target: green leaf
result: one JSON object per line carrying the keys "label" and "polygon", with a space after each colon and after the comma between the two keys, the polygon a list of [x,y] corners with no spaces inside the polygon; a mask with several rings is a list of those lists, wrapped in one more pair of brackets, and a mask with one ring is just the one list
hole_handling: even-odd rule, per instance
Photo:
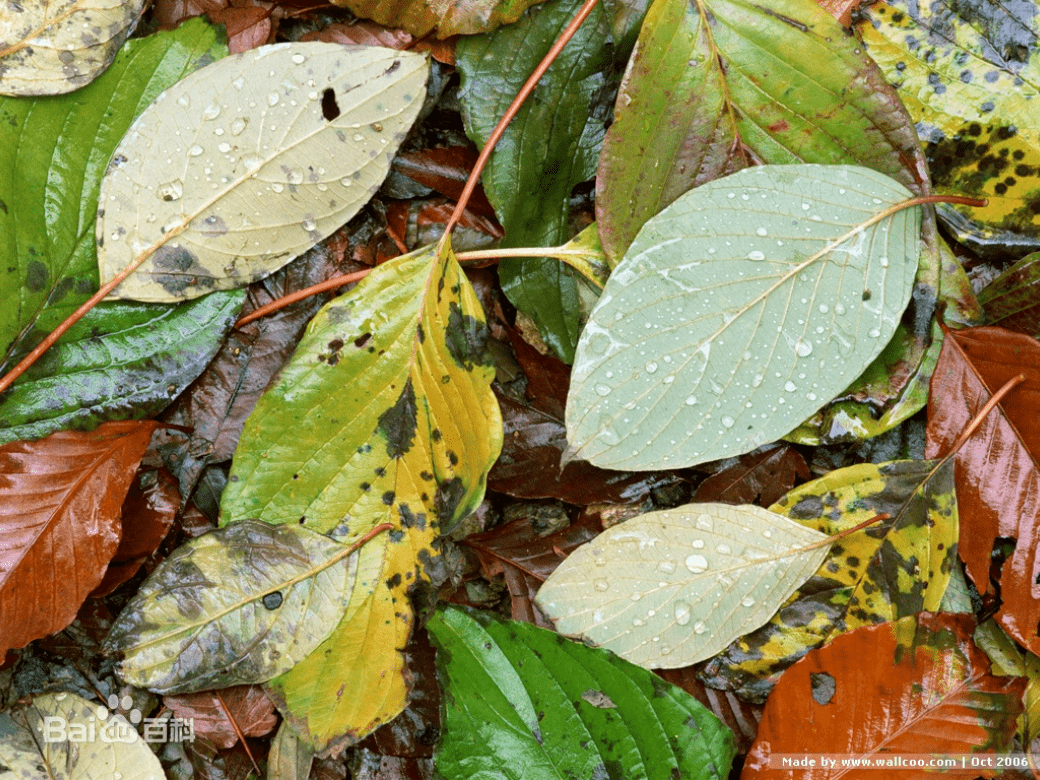
{"label": "green leaf", "polygon": [[880,513],[889,513],[891,519],[856,532],[834,544],[828,557],[816,573],[762,628],[736,641],[709,662],[700,675],[710,686],[738,691],[743,698],[762,701],[785,669],[811,650],[855,629],[939,608],[955,562],[959,525],[951,462],[905,460],[879,464],[862,464],[838,470],[793,490],[771,508],[812,529],[832,536]]}
{"label": "green leaf", "polygon": [[349,542],[386,522],[394,528],[361,548],[360,566],[378,571],[375,591],[355,591],[331,637],[304,661],[272,684],[272,691],[296,732],[320,749],[355,741],[404,708],[407,690],[401,654],[413,622],[407,595],[427,588],[440,563],[435,538],[478,505],[484,494],[487,473],[503,443],[501,416],[490,387],[495,372],[486,345],[488,333],[477,297],[451,252],[428,247],[377,266],[360,284],[322,309],[309,326],[294,355],[246,423],[222,500],[222,522],[258,516],[272,523],[298,523]]}
{"label": "green leaf", "polygon": [[[0,98],[0,250],[9,261],[0,266],[0,294],[6,302],[0,309],[0,372],[11,368],[98,288],[93,234],[94,210],[105,165],[136,115],[164,89],[188,73],[227,52],[214,27],[195,19],[177,29],[126,43],[109,70],[74,95],[49,98]],[[10,429],[0,434],[0,441],[42,436],[65,427],[94,427],[103,420],[145,416],[159,411],[197,375],[216,350],[243,296],[239,292],[176,308],[112,302],[98,305],[4,398],[0,417]]]}
{"label": "green leaf", "polygon": [[[557,246],[568,239],[569,197],[574,186],[593,177],[609,111],[608,75],[613,64],[606,14],[597,6],[547,72],[528,101],[524,104],[494,151],[483,176],[484,188],[507,234],[501,247]],[[467,133],[480,147],[529,75],[580,6],[582,0],[554,0],[529,11],[521,20],[490,35],[461,39],[456,50],[461,77],[460,100]],[[503,260],[498,266],[503,289],[511,301],[535,320],[546,343],[566,362],[572,361],[578,336],[579,300],[573,276],[554,259]]]}
{"label": "green leaf", "polygon": [[56,2],[10,4],[0,23],[0,95],[50,95],[67,93],[86,85],[107,68],[136,24],[144,6],[144,0],[60,0]]}
{"label": "green leaf", "polygon": [[844,389],[878,355],[893,334],[911,295],[919,250],[920,210],[915,206],[878,219],[881,213],[911,196],[903,186],[882,174],[852,166],[759,166],[704,185],[680,198],[645,226],[610,279],[582,335],[575,362],[565,417],[572,456],[612,469],[676,468],[747,452],[790,431]]}
{"label": "green leaf", "polygon": [[937,208],[958,239],[980,250],[1001,254],[1009,247],[1036,249],[1040,244],[1040,185],[1035,177],[1040,166],[1040,126],[1034,106],[1040,80],[1040,51],[1036,10],[1031,4],[1006,5],[998,3],[921,4],[895,0],[865,7],[864,20],[857,28],[868,51],[897,90],[914,121],[924,144],[935,192],[990,199],[987,207],[971,209],[945,204]]}
{"label": "green leaf", "polygon": [[980,292],[979,301],[984,307],[991,324],[1022,332],[1035,338],[1040,338],[1040,253],[1033,253],[1024,258],[1005,271]]}
{"label": "green leaf", "polygon": [[927,194],[927,174],[911,120],[877,67],[860,51],[835,20],[812,0],[775,0],[765,5],[747,0],[657,0],[652,4],[619,94],[613,123],[606,134],[597,177],[597,219],[607,255],[619,260],[646,221],[691,188],[753,164],[858,164],[889,175],[917,194]]}
{"label": "green leaf", "polygon": [[426,0],[334,0],[334,5],[344,6],[359,17],[371,19],[387,27],[404,29],[416,36],[424,36],[432,32],[441,39],[456,35],[471,35],[490,31],[501,25],[515,22],[527,8],[540,0],[476,0],[464,3],[432,3]]}
{"label": "green leaf", "polygon": [[379,570],[365,565],[351,547],[297,525],[274,526],[255,520],[244,520],[203,535],[178,548],[150,575],[120,614],[106,640],[106,650],[124,654],[118,671],[126,682],[162,693],[183,693],[241,684],[264,682],[293,667],[330,635],[348,599],[374,589]]}
{"label": "green leaf", "polygon": [[820,565],[828,553],[827,536],[759,507],[703,503],[643,514],[613,526],[572,553],[545,581],[535,600],[560,633],[599,645],[644,668],[675,668],[687,666],[715,655],[734,639],[757,628],[770,619],[779,607]]}
{"label": "green leaf", "polygon": [[143,255],[148,259],[112,292],[112,296],[143,301],[179,301],[219,289],[237,288],[270,274],[336,230],[366,204],[385,178],[392,158],[422,106],[428,69],[426,56],[378,47],[345,48],[338,44],[311,42],[278,44],[243,52],[195,72],[168,89],[138,118],[115,152],[102,184],[97,227],[98,254],[102,281],[107,282]]}
{"label": "green leaf", "polygon": [[487,612],[451,607],[439,610],[426,625],[437,651],[439,676],[444,690],[443,721],[444,736],[434,760],[445,777],[490,777],[514,780],[555,777],[596,778],[642,778],[649,780],[726,778],[735,753],[733,734],[691,696],[656,677],[605,652],[563,640],[559,636],[527,624],[503,620]]}

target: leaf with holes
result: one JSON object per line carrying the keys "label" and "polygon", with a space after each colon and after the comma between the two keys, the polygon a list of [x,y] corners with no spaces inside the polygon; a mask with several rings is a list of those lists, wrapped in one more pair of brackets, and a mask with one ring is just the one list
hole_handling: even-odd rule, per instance
{"label": "leaf with holes", "polygon": [[921,3],[893,0],[864,7],[864,18],[857,28],[867,50],[896,89],[919,130],[936,193],[989,198],[988,206],[969,210],[944,203],[938,211],[962,241],[1000,256],[1008,246],[1033,249],[1039,247],[1040,185],[1036,182],[1040,163],[1040,128],[1035,107],[1040,81],[1040,18],[1033,3]]}
{"label": "leaf with holes", "polygon": [[0,95],[50,95],[67,93],[87,85],[111,64],[121,46],[136,24],[144,6],[144,0],[58,0],[54,2],[10,3],[0,18]]}
{"label": "leaf with holes", "polygon": [[132,126],[114,154],[101,187],[97,226],[99,267],[103,284],[143,257],[143,264],[113,291],[116,297],[148,301],[178,301],[216,290],[242,286],[270,274],[336,230],[366,204],[386,176],[392,158],[423,104],[428,66],[425,56],[376,47],[352,47],[315,42],[272,45],[229,57],[187,77],[159,96]]}
{"label": "leaf with holes", "polygon": [[304,661],[271,683],[272,695],[298,734],[323,751],[357,740],[404,708],[408,688],[401,655],[414,621],[408,598],[429,593],[442,565],[435,542],[439,534],[477,507],[483,495],[488,471],[503,443],[501,416],[490,385],[495,373],[487,346],[488,332],[478,299],[449,248],[428,247],[379,265],[356,287],[326,306],[311,322],[292,359],[261,399],[245,426],[222,499],[223,522],[258,516],[274,523],[298,523],[349,542],[385,522],[394,528],[361,549],[361,565],[378,571],[374,592],[355,591],[331,637]]}
{"label": "leaf with holes", "polygon": [[912,292],[919,252],[920,207],[892,210],[911,195],[896,181],[868,169],[850,166],[790,165],[749,168],[690,191],[647,223],[612,275],[580,339],[565,415],[571,456],[611,469],[657,469],[683,467],[750,451],[789,432],[838,394],[872,362],[893,335]]}
{"label": "leaf with holes", "polygon": [[719,780],[727,777],[734,754],[734,735],[694,698],[654,675],[603,651],[566,641],[551,632],[522,623],[506,621],[487,612],[451,607],[441,610],[426,624],[437,649],[438,672],[444,689],[444,735],[435,758],[438,769],[448,777],[491,777],[513,780],[554,777]]}
{"label": "leaf with holes", "polygon": [[699,674],[712,687],[736,691],[743,699],[763,701],[782,673],[810,650],[860,626],[895,620],[918,612],[939,610],[955,562],[959,527],[951,461],[941,464],[935,461],[902,460],[878,464],[867,463],[839,469],[789,492],[770,509],[826,535],[835,535],[884,512],[891,518],[853,533],[836,542],[818,571],[760,628],[736,640],[709,661]]}
{"label": "leaf with holes", "polygon": [[707,503],[648,513],[615,525],[571,554],[546,580],[535,600],[562,634],[587,640],[645,668],[679,668],[713,656],[737,637],[763,625],[777,609],[823,562],[829,547],[827,536],[759,507]]}
{"label": "leaf with holes", "polygon": [[293,667],[329,636],[349,597],[374,590],[379,570],[349,546],[297,525],[274,526],[255,520],[245,520],[199,537],[176,549],[146,580],[120,614],[106,640],[107,651],[121,653],[120,676],[129,683],[163,693],[181,693],[266,681]]}
{"label": "leaf with holes", "polygon": [[[770,754],[838,754],[891,761],[892,754],[1006,754],[1012,749],[1016,718],[1021,711],[1025,678],[994,677],[984,653],[972,643],[973,616],[921,613],[895,622],[861,628],[813,651],[783,675],[767,703],[756,741],[745,762],[741,778],[848,777],[848,770],[812,770],[771,767]],[[851,775],[858,777],[888,776],[919,780],[936,776],[930,771],[901,770],[886,773],[875,768]],[[969,764],[942,776],[962,778],[993,777],[999,770]]]}

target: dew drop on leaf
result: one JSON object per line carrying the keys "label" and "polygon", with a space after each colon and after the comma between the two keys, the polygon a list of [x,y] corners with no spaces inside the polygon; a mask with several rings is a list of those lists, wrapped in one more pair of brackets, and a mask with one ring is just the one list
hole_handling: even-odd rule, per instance
{"label": "dew drop on leaf", "polygon": [[697,554],[691,554],[686,558],[685,565],[690,572],[696,574],[702,573],[708,569],[708,564],[707,560],[704,556]]}

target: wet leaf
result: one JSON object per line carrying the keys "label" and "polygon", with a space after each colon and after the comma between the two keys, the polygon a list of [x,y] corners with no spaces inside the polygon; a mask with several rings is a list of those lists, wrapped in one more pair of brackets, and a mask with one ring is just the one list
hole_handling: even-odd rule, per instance
{"label": "wet leaf", "polygon": [[268,756],[268,776],[280,780],[307,780],[311,775],[311,768],[314,755],[313,749],[299,738],[288,724],[283,722],[271,743],[271,747]]}
{"label": "wet leaf", "polygon": [[[436,759],[438,770],[448,776],[490,776],[518,780],[536,777],[638,777],[652,780],[726,778],[734,755],[733,734],[691,696],[607,652],[565,641],[553,633],[526,624],[505,621],[488,613],[454,607],[440,610],[427,625],[438,652],[438,669],[446,692],[444,734]],[[615,704],[615,708],[597,706],[588,699]]]}
{"label": "wet leaf", "polygon": [[293,358],[259,402],[242,435],[222,502],[223,522],[259,516],[273,523],[298,523],[350,542],[386,521],[394,529],[361,548],[361,565],[378,572],[375,592],[356,592],[326,644],[270,686],[280,707],[300,735],[323,750],[356,741],[403,709],[407,690],[400,657],[413,623],[407,595],[427,592],[440,564],[435,538],[480,504],[488,470],[501,448],[501,417],[489,385],[495,373],[486,348],[487,330],[477,298],[449,249],[443,256],[430,247],[379,265],[357,286],[325,307],[312,321]]}
{"label": "wet leaf", "polygon": [[121,46],[136,24],[144,6],[144,0],[59,0],[55,2],[31,2],[11,4],[0,18],[0,95],[50,95],[67,93],[87,85],[111,64]]}
{"label": "wet leaf", "polygon": [[1027,334],[1035,338],[1040,336],[1040,253],[1034,253],[1024,258],[1000,275],[979,293],[979,301],[984,307],[991,324]]}
{"label": "wet leaf", "polygon": [[329,636],[348,598],[361,592],[371,593],[379,570],[347,546],[316,532],[293,525],[274,526],[255,520],[243,520],[194,539],[174,551],[145,581],[120,614],[106,641],[106,650],[121,653],[120,675],[129,683],[161,693],[184,693],[269,680],[293,667]]}
{"label": "wet leaf", "polygon": [[[162,89],[225,52],[214,28],[196,20],[173,32],[127,42],[108,71],[74,95],[45,98],[0,98],[0,246],[9,261],[0,266],[0,294],[7,303],[0,308],[0,372],[12,367],[97,289],[97,267],[92,230],[96,202],[104,167],[133,119]],[[93,428],[106,419],[151,415],[159,411],[199,373],[212,356],[242,298],[238,292],[176,307],[111,302],[98,305],[5,395],[0,405],[0,441],[37,438],[68,427]],[[46,150],[38,155],[23,150]]]}
{"label": "wet leaf", "polygon": [[698,680],[693,672],[694,666],[678,669],[667,669],[657,670],[657,674],[666,681],[681,688],[694,697],[724,723],[734,733],[737,752],[742,754],[747,752],[754,740],[763,709],[761,705],[751,704],[738,698],[735,694],[714,689],[706,686]]}
{"label": "wet leaf", "polygon": [[808,466],[800,453],[788,445],[778,445],[740,456],[736,463],[717,472],[703,481],[697,488],[692,497],[693,502],[719,502],[733,504],[756,504],[767,506],[774,503],[793,487],[796,478],[808,479],[810,475]]}
{"label": "wet leaf", "polygon": [[63,629],[72,622],[84,600],[101,581],[121,539],[120,509],[156,424],[150,421],[107,423],[91,433],[59,432],[37,442],[18,442],[0,447],[0,646],[0,650],[22,647],[33,640]]}
{"label": "wet leaf", "polygon": [[268,275],[331,234],[366,204],[386,176],[391,160],[422,105],[428,68],[425,56],[375,47],[345,48],[339,45],[316,42],[272,45],[229,57],[178,82],[152,103],[136,121],[114,154],[101,188],[97,228],[98,260],[104,283],[142,255],[148,259],[112,292],[113,296],[146,301],[179,301],[215,290],[239,287]]}
{"label": "wet leaf", "polygon": [[278,723],[273,704],[258,686],[235,686],[218,692],[210,691],[188,694],[163,696],[163,704],[178,717],[193,722],[193,736],[208,739],[219,748],[229,749],[239,741],[239,731],[243,736],[254,737],[265,736],[273,730]]}
{"label": "wet leaf", "polygon": [[[971,616],[922,613],[891,623],[862,628],[813,651],[783,675],[767,703],[757,739],[744,764],[742,778],[836,777],[849,774],[847,768],[837,767],[833,771],[771,768],[768,755],[780,753],[806,755],[833,754],[880,759],[887,754],[1006,754],[1011,750],[1025,679],[993,677],[984,654],[970,641],[975,622]],[[998,771],[969,767],[949,770],[944,776],[968,778],[993,776]],[[930,778],[930,773],[899,770],[892,776]],[[863,775],[887,774],[876,769]],[[831,693],[821,689],[824,682]]]}
{"label": "wet leaf", "polygon": [[[18,734],[5,733],[0,739],[0,749],[7,761],[9,741],[20,740],[26,762],[19,777],[61,780],[78,780],[82,778],[121,778],[125,780],[159,780],[165,776],[162,765],[149,746],[122,715],[106,713],[106,718],[99,718],[97,704],[74,694],[66,692],[33,696],[31,704],[23,705],[12,711],[12,718],[18,726]],[[16,767],[8,765],[13,774]]]}
{"label": "wet leaf", "polygon": [[968,575],[983,596],[994,590],[990,571],[992,554],[1008,539],[1014,549],[1000,564],[998,580],[1001,603],[996,619],[1007,633],[1036,655],[1040,650],[1040,601],[1036,596],[1040,566],[1040,510],[1035,497],[1040,494],[1040,419],[1036,412],[1040,398],[1040,343],[1028,336],[994,327],[968,329],[948,332],[932,384],[929,412],[927,456],[946,454],[963,429],[991,395],[1012,378],[1023,373],[1027,380],[1005,397],[957,454],[957,493],[964,538],[972,540],[960,549]]}
{"label": "wet leaf", "polygon": [[[492,155],[483,176],[484,188],[506,233],[502,247],[558,246],[568,239],[569,200],[573,187],[593,176],[609,110],[605,97],[609,96],[608,80],[613,60],[605,12],[597,6],[541,80],[531,99],[521,108]],[[478,146],[484,143],[498,120],[528,76],[581,5],[580,0],[561,0],[534,8],[518,22],[489,35],[459,40],[456,63],[462,78],[459,97],[468,135]],[[579,332],[577,287],[569,272],[556,259],[504,259],[498,266],[506,297],[536,321],[543,339],[566,363],[572,361]]]}
{"label": "wet leaf", "polygon": [[834,471],[790,492],[771,509],[826,535],[834,535],[884,512],[892,519],[860,530],[835,543],[821,566],[761,628],[736,640],[707,663],[700,675],[708,685],[731,690],[752,701],[763,701],[784,670],[811,650],[857,628],[939,608],[953,568],[959,528],[951,461],[941,467],[937,462],[908,460],[877,464],[861,464]]}
{"label": "wet leaf", "polygon": [[1040,211],[1040,186],[1035,182],[1040,160],[1040,130],[1032,100],[1037,97],[1038,58],[1036,9],[1030,4],[1007,5],[996,3],[921,4],[897,0],[875,4],[865,10],[865,19],[857,28],[868,51],[896,89],[918,128],[928,160],[935,192],[989,198],[989,206],[975,210],[943,204],[938,210],[960,240],[983,250],[1002,252],[1009,246],[1020,250],[1040,246],[1037,216]]}
{"label": "wet leaf", "polygon": [[873,222],[885,210],[911,195],[900,183],[867,169],[846,166],[759,166],[704,185],[688,193],[648,222],[610,278],[583,333],[576,357],[566,419],[571,456],[611,469],[654,469],[682,467],[747,452],[792,430],[845,388],[879,354],[895,330],[911,294],[919,249],[920,210],[914,206]]}
{"label": "wet leaf", "polygon": [[711,657],[737,637],[763,625],[777,609],[821,564],[828,552],[827,536],[759,507],[707,503],[651,512],[615,525],[571,554],[551,575],[539,591],[535,601],[560,633],[602,646],[645,668],[678,668]]}
{"label": "wet leaf", "polygon": [[911,120],[877,67],[861,52],[833,18],[808,0],[778,0],[767,5],[743,0],[657,0],[651,7],[623,83],[600,160],[597,181],[597,219],[606,254],[617,262],[625,253],[644,223],[687,190],[755,163],[778,164],[809,163],[862,165],[892,177],[917,194],[925,194],[927,176]]}
{"label": "wet leaf", "polygon": [[515,22],[529,6],[533,5],[538,0],[477,0],[465,3],[433,3],[422,0],[335,0],[335,5],[344,6],[359,17],[371,19],[385,26],[401,28],[418,36],[424,36],[432,32],[440,39],[459,34],[468,35],[490,31],[501,25]]}

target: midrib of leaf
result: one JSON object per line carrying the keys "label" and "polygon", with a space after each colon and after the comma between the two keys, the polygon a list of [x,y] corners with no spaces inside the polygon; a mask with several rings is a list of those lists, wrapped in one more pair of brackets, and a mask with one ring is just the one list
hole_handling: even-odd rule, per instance
{"label": "midrib of leaf", "polygon": [[742,156],[747,165],[746,147],[740,136],[736,111],[725,75],[726,64],[722,53],[716,43],[708,18],[718,19],[710,10],[705,7],[704,0],[694,0],[696,4],[699,22],[703,30],[714,64],[714,68],[725,111],[729,118],[733,140],[731,147],[730,154],[734,156],[738,154]]}
{"label": "midrib of leaf", "polygon": [[[138,641],[134,646],[135,651],[157,643],[166,643],[173,637],[195,632],[219,620],[228,614],[272,592],[288,589],[301,582],[311,578],[342,560],[357,552],[362,545],[383,531],[392,527],[385,523],[375,527],[352,545],[344,545],[344,549],[334,554],[324,561],[294,577],[282,581],[265,590],[263,594],[240,600],[215,613],[208,613],[205,618],[188,624],[178,631],[157,636],[149,640]],[[281,613],[282,604],[275,609]]]}
{"label": "midrib of leaf", "polygon": [[69,17],[78,10],[81,3],[72,3],[65,12],[50,20],[46,20],[38,27],[32,30],[20,40],[5,49],[0,49],[0,59],[9,55],[26,47],[31,40],[49,27],[52,27]]}

